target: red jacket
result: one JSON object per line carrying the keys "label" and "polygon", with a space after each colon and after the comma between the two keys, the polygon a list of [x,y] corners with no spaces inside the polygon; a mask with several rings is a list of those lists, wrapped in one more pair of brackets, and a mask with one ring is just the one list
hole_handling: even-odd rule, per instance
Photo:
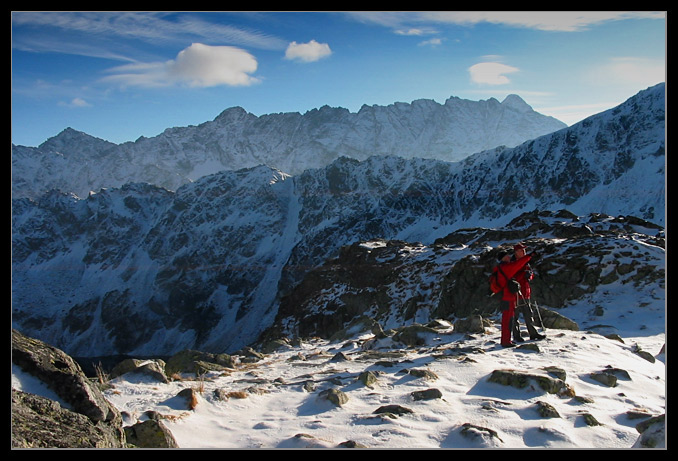
{"label": "red jacket", "polygon": [[[516,294],[509,291],[507,282],[517,274],[522,271],[522,277],[526,280],[524,268],[531,259],[531,255],[526,255],[521,258],[513,261],[505,262],[500,263],[498,267],[502,268],[500,274],[504,274],[506,278],[504,281],[505,285],[502,300],[511,301],[516,301]],[[521,284],[521,292],[527,299],[528,295],[524,292],[525,288],[521,280],[516,277],[516,278]],[[526,282],[528,292],[529,294],[529,284]],[[503,276],[500,280],[504,280]],[[498,268],[494,269],[498,271]]]}
{"label": "red jacket", "polygon": [[527,263],[515,274],[515,279],[520,283],[522,296],[526,299],[529,299],[531,296],[531,289],[529,281],[532,280],[533,276],[531,269]]}

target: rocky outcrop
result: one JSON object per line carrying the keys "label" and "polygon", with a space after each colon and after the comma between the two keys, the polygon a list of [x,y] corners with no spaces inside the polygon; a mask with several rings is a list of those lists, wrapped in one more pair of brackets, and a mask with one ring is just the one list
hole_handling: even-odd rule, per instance
{"label": "rocky outcrop", "polygon": [[[499,296],[489,292],[488,279],[501,251],[512,251],[513,243],[524,242],[533,256],[530,265],[535,275],[531,283],[533,309],[538,325],[548,329],[579,330],[580,325],[568,318],[561,309],[613,284],[631,285],[640,290],[649,286],[648,296],[653,296],[651,287],[664,285],[664,241],[663,228],[637,218],[625,216],[615,217],[597,214],[579,217],[564,209],[556,212],[534,210],[520,215],[502,229],[476,228],[458,230],[430,245],[394,240],[378,239],[358,242],[342,247],[337,256],[309,273],[281,302],[275,323],[261,338],[268,340],[281,336],[338,338],[349,332],[397,329],[411,323],[424,325],[439,318],[451,322],[457,332],[482,332],[499,309]],[[418,338],[409,331],[402,331],[393,338],[415,346]],[[604,316],[606,309],[592,310],[593,317]]]}
{"label": "rocky outcrop", "polygon": [[[178,444],[171,433],[158,418],[151,418],[123,427],[123,416],[106,398],[95,381],[85,376],[80,366],[69,356],[62,351],[41,341],[26,336],[12,329],[12,362],[21,372],[34,378],[48,390],[35,390],[49,395],[49,397],[19,389],[12,388],[12,447],[19,448],[178,448]],[[128,358],[121,361],[111,371],[110,376],[99,378],[103,380],[140,372],[161,384],[169,383],[165,373],[163,360],[141,360]],[[183,363],[183,354],[177,359]]]}
{"label": "rocky outcrop", "polygon": [[78,364],[64,352],[40,341],[25,336],[16,330],[12,330],[12,364],[45,384],[59,399],[61,403],[44,397],[13,389],[12,394],[12,447],[124,447],[126,443],[122,425],[121,413],[107,401],[98,387],[87,378]]}
{"label": "rocky outcrop", "polygon": [[119,425],[110,423],[92,421],[89,417],[77,412],[65,408],[55,401],[38,395],[12,389],[11,404],[11,447],[16,448],[120,448],[125,447],[125,440],[124,433]]}

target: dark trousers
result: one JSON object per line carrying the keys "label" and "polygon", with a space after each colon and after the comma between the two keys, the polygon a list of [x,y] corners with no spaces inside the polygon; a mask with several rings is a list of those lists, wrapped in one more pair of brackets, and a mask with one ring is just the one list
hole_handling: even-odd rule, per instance
{"label": "dark trousers", "polygon": [[513,338],[515,339],[520,338],[520,326],[518,320],[519,315],[522,314],[525,324],[529,334],[530,338],[536,337],[538,333],[534,325],[534,320],[532,311],[526,300],[522,300],[515,306],[515,312],[513,318],[513,326],[512,324]]}

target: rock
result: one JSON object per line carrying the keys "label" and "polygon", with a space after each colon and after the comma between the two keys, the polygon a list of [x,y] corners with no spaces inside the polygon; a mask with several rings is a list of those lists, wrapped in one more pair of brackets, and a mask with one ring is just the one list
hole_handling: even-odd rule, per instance
{"label": "rock", "polygon": [[486,439],[489,435],[490,439],[496,439],[503,443],[503,440],[499,437],[497,432],[491,429],[485,427],[479,426],[469,423],[464,423],[461,430],[461,434],[466,437],[475,438],[480,437]]}
{"label": "rock", "polygon": [[365,386],[370,387],[374,386],[377,382],[377,377],[375,373],[371,371],[366,371],[359,374],[358,380],[362,382]]}
{"label": "rock", "polygon": [[419,369],[408,369],[407,373],[418,378],[422,378],[426,380],[437,380],[438,378],[437,374],[429,370]]}
{"label": "rock", "polygon": [[614,367],[608,365],[602,372],[605,373],[613,374],[615,376],[619,379],[627,380],[631,380],[631,378],[629,374],[626,370]]}
{"label": "rock", "polygon": [[237,352],[233,355],[238,355],[243,357],[241,361],[249,363],[253,363],[265,359],[265,355],[255,350],[251,347],[245,347]]}
{"label": "rock", "polygon": [[85,376],[80,367],[73,359],[62,351],[46,344],[41,341],[26,337],[16,330],[12,330],[12,362],[23,370],[44,382],[64,400],[70,404],[76,412],[83,414],[94,421],[121,421],[121,414],[104,397],[100,390]]}
{"label": "rock", "polygon": [[110,377],[112,379],[123,375],[127,373],[139,373],[150,377],[160,382],[165,383],[169,382],[164,370],[164,361],[160,360],[149,361],[130,358],[122,361],[111,370]]}
{"label": "rock", "polygon": [[12,363],[26,372],[46,384],[69,408],[65,410],[59,403],[43,397],[13,390],[12,421],[13,428],[12,432],[13,446],[66,447],[125,447],[125,436],[122,427],[122,416],[118,410],[106,400],[99,388],[87,378],[78,364],[64,352],[41,341],[25,336],[16,330],[12,330]]}
{"label": "rock", "polygon": [[442,398],[442,393],[440,390],[433,388],[424,390],[411,392],[411,394],[415,401],[422,400],[430,400],[440,398]]}
{"label": "rock", "polygon": [[185,388],[178,393],[177,396],[186,399],[188,409],[193,410],[197,406],[198,400],[198,391],[192,388]]}
{"label": "rock", "polygon": [[556,409],[550,404],[546,402],[542,401],[537,401],[536,403],[537,407],[537,411],[542,417],[547,418],[560,418],[560,415]]}
{"label": "rock", "polygon": [[394,336],[394,340],[399,341],[409,346],[421,346],[427,344],[427,336],[435,335],[439,334],[436,329],[423,325],[417,324],[410,325],[400,328]]}
{"label": "rock", "polygon": [[579,331],[579,327],[577,323],[566,317],[552,310],[539,307],[539,311],[544,327],[550,329],[557,329],[566,330]]}
{"label": "rock", "polygon": [[350,361],[351,359],[342,352],[339,352],[333,356],[329,361],[334,363],[335,362],[339,362]]}
{"label": "rock", "polygon": [[97,423],[86,416],[64,408],[57,402],[40,396],[12,389],[11,410],[11,447],[16,448],[125,448],[125,437],[122,428],[101,422]]}
{"label": "rock", "polygon": [[327,400],[340,407],[347,403],[349,399],[347,395],[342,391],[335,388],[330,388],[320,393],[319,397]]}
{"label": "rock", "polygon": [[554,394],[567,390],[567,386],[563,380],[551,376],[540,371],[530,372],[511,370],[494,370],[491,374],[487,381],[519,388],[527,388],[532,382],[536,382],[539,387],[549,393]]}
{"label": "rock", "polygon": [[631,420],[636,419],[646,419],[652,417],[651,413],[650,415],[646,410],[630,410],[625,413],[627,417]]}
{"label": "rock", "polygon": [[148,420],[125,428],[125,431],[128,443],[140,448],[179,448],[179,445],[171,433],[160,420]]}
{"label": "rock", "polygon": [[636,344],[632,349],[634,353],[651,363],[654,363],[656,359],[655,358],[652,354],[648,352],[643,350]]}
{"label": "rock", "polygon": [[583,413],[582,415],[586,424],[589,426],[598,426],[602,425],[594,416],[589,413]]}
{"label": "rock", "polygon": [[368,448],[368,447],[352,440],[348,440],[337,445],[337,447],[342,448]]}
{"label": "rock", "polygon": [[454,331],[458,333],[467,333],[471,334],[478,333],[484,333],[487,326],[488,328],[487,322],[482,316],[478,315],[474,315],[465,318],[456,320],[454,324]]}
{"label": "rock", "polygon": [[562,368],[555,366],[547,366],[549,367],[544,367],[543,370],[550,374],[551,374],[564,381],[566,380],[566,372]]}
{"label": "rock", "polygon": [[113,367],[113,368],[108,376],[112,379],[134,371],[143,363],[143,360],[131,358],[128,358],[123,360]]}
{"label": "rock", "polygon": [[391,416],[389,415],[397,416],[414,413],[412,409],[395,404],[390,404],[392,405],[387,405],[379,407],[378,409],[373,412],[375,414],[384,415]]}
{"label": "rock", "polygon": [[527,351],[540,352],[539,346],[537,344],[533,343],[527,343],[525,344],[521,344],[515,349],[518,350]]}
{"label": "rock", "polygon": [[653,417],[636,425],[636,429],[641,435],[634,445],[634,448],[661,448],[665,447],[666,443],[665,418],[665,414],[659,416]]}
{"label": "rock", "polygon": [[171,377],[176,374],[184,373],[203,374],[208,371],[224,371],[230,368],[234,368],[235,364],[231,356],[224,354],[214,354],[192,350],[186,350],[178,353],[168,359],[164,369],[167,376]]}
{"label": "rock", "polygon": [[269,354],[281,349],[290,347],[290,341],[286,338],[276,338],[267,341],[261,345],[260,350],[265,354]]}
{"label": "rock", "polygon": [[611,373],[603,372],[594,372],[589,375],[592,379],[600,383],[610,387],[615,387],[617,384],[617,377]]}

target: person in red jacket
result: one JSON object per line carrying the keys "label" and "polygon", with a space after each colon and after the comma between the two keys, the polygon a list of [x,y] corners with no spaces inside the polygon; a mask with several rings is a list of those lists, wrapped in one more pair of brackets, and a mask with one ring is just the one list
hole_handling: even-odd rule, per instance
{"label": "person in red jacket", "polygon": [[512,347],[516,344],[511,341],[511,337],[516,303],[519,295],[516,290],[512,289],[511,279],[530,261],[532,255],[525,255],[512,261],[509,253],[501,255],[500,263],[495,267],[494,271],[499,271],[499,283],[504,286],[500,307],[502,312],[501,329],[501,339],[500,344],[504,347]]}
{"label": "person in red jacket", "polygon": [[[545,335],[539,334],[535,328],[533,314],[530,306],[528,303],[531,297],[531,287],[529,282],[533,279],[533,271],[528,263],[518,270],[514,278],[520,283],[521,293],[521,298],[518,303],[514,314],[513,327],[513,337],[514,341],[523,342],[520,332],[520,328],[518,320],[520,314],[522,314],[530,339],[535,340],[545,339]],[[525,256],[527,247],[523,243],[519,243],[514,246],[514,255],[511,260],[517,260]],[[532,255],[532,261],[535,257],[534,252]]]}

